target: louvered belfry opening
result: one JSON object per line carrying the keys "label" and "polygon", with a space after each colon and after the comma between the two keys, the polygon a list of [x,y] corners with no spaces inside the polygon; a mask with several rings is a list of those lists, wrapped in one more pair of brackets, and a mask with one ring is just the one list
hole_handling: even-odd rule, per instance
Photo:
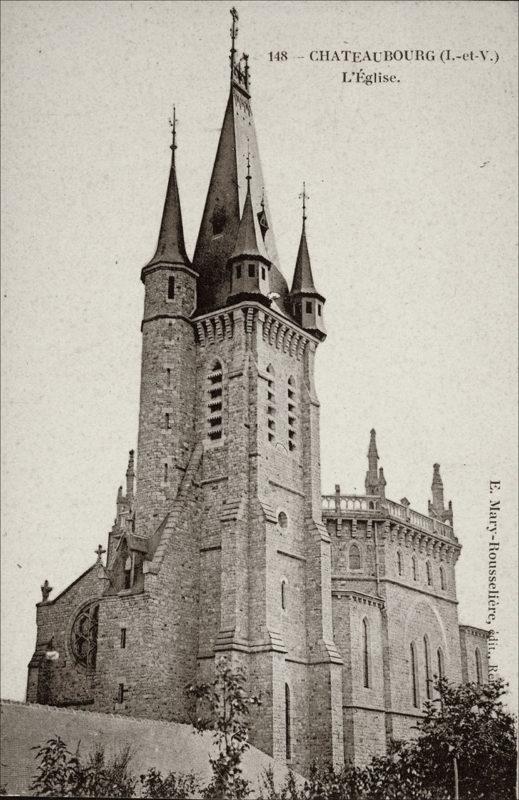
{"label": "louvered belfry opening", "polygon": [[222,439],[223,423],[223,374],[222,367],[219,361],[215,361],[207,377],[208,386],[207,390],[208,396],[207,435],[211,441],[216,441]]}

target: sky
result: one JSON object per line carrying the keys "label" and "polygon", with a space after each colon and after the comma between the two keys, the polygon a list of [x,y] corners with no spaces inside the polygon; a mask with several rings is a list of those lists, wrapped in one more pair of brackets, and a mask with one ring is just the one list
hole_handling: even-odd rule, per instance
{"label": "sky", "polygon": [[[506,2],[239,2],[239,47],[250,54],[253,110],[282,273],[291,281],[300,233],[302,180],[308,190],[308,240],[316,285],[324,297],[328,337],[317,353],[316,379],[321,405],[322,492],[362,492],[370,427],[375,427],[390,499],[409,498],[414,509],[426,513],[434,462],[440,462],[446,497],[453,500],[455,531],[463,547],[457,570],[460,622],[487,627],[489,481],[501,480],[497,570],[500,599],[496,622],[499,644],[495,657],[500,673],[511,682],[511,706],[517,701],[516,344],[517,4]],[[177,165],[188,253],[192,256],[228,92],[229,4],[220,2],[14,2],[2,3],[2,325],[3,329],[2,582],[2,697],[24,699],[27,666],[35,643],[35,607],[44,578],[59,592],[91,564],[113,521],[117,486],[123,482],[128,450],[136,446],[143,291],[139,272],[155,250],[168,174],[171,106],[177,104]],[[375,64],[312,60],[311,52],[432,51],[435,59]],[[394,82],[359,82],[359,69],[394,77]],[[453,60],[439,59],[449,49]]]}

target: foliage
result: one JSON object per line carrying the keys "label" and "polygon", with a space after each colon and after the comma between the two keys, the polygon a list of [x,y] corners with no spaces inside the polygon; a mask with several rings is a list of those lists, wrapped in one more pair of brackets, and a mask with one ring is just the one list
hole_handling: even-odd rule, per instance
{"label": "foliage", "polygon": [[201,791],[195,776],[191,774],[181,775],[177,775],[171,772],[164,778],[160,772],[151,767],[146,774],[140,776],[141,783],[143,787],[143,797],[148,798],[175,798],[175,800],[189,800],[191,798],[200,796]]}
{"label": "foliage", "polygon": [[36,775],[31,785],[31,789],[38,796],[61,796],[66,797],[77,796],[79,790],[81,769],[78,758],[69,752],[61,737],[57,736],[50,739],[42,746],[31,748],[36,750],[36,758],[39,762]]}
{"label": "foliage", "polygon": [[204,797],[213,800],[242,800],[250,795],[251,790],[247,781],[243,778],[241,764],[243,754],[249,747],[250,709],[262,704],[257,696],[246,694],[246,673],[240,668],[233,670],[225,659],[220,659],[216,666],[216,677],[212,683],[203,683],[187,686],[187,693],[196,703],[198,716],[192,721],[198,732],[212,731],[218,749],[216,757],[209,757],[213,775],[212,781],[204,792]]}
{"label": "foliage", "polygon": [[347,767],[337,773],[329,767],[314,767],[304,785],[299,790],[290,777],[279,790],[275,789],[272,772],[266,776],[264,800],[411,800],[452,800],[454,796],[454,764],[456,758],[460,800],[511,800],[515,797],[516,759],[514,718],[504,709],[501,699],[506,690],[502,679],[486,685],[470,683],[456,686],[441,678],[435,685],[436,700],[426,703],[424,717],[417,723],[418,739],[408,742],[393,742],[386,756],[376,758],[363,769]]}

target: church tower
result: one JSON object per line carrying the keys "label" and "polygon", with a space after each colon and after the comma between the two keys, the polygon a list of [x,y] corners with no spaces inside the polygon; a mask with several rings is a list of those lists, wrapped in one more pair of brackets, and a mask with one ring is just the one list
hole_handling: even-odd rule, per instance
{"label": "church tower", "polygon": [[144,311],[142,323],[142,350],[135,524],[137,533],[144,536],[152,535],[164,517],[177,493],[181,478],[193,447],[194,436],[195,366],[195,339],[191,318],[196,305],[197,291],[197,273],[193,268],[186,253],[176,169],[176,117],[173,109],[172,130],[171,163],[162,220],[155,254],[140,273],[145,288]]}

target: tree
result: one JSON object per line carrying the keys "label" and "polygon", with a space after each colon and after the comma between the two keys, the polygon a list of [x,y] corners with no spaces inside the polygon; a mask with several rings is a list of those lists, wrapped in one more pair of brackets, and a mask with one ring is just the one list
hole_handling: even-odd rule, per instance
{"label": "tree", "polygon": [[201,683],[188,686],[186,692],[196,703],[198,716],[192,721],[198,732],[212,731],[218,750],[217,756],[209,758],[214,777],[204,792],[204,796],[213,800],[241,800],[249,796],[251,791],[248,783],[242,776],[241,761],[244,753],[249,747],[250,709],[262,704],[257,696],[246,694],[246,673],[239,667],[233,670],[226,659],[222,658],[216,665],[216,676],[212,683]]}
{"label": "tree", "polygon": [[502,678],[487,684],[468,683],[460,685],[452,685],[444,678],[436,682],[437,698],[426,704],[426,714],[418,726],[420,734],[416,744],[416,763],[431,786],[442,787],[455,797],[456,772],[459,796],[463,800],[502,800],[515,797],[516,763],[516,741],[514,717],[505,709],[501,699],[507,690]]}

